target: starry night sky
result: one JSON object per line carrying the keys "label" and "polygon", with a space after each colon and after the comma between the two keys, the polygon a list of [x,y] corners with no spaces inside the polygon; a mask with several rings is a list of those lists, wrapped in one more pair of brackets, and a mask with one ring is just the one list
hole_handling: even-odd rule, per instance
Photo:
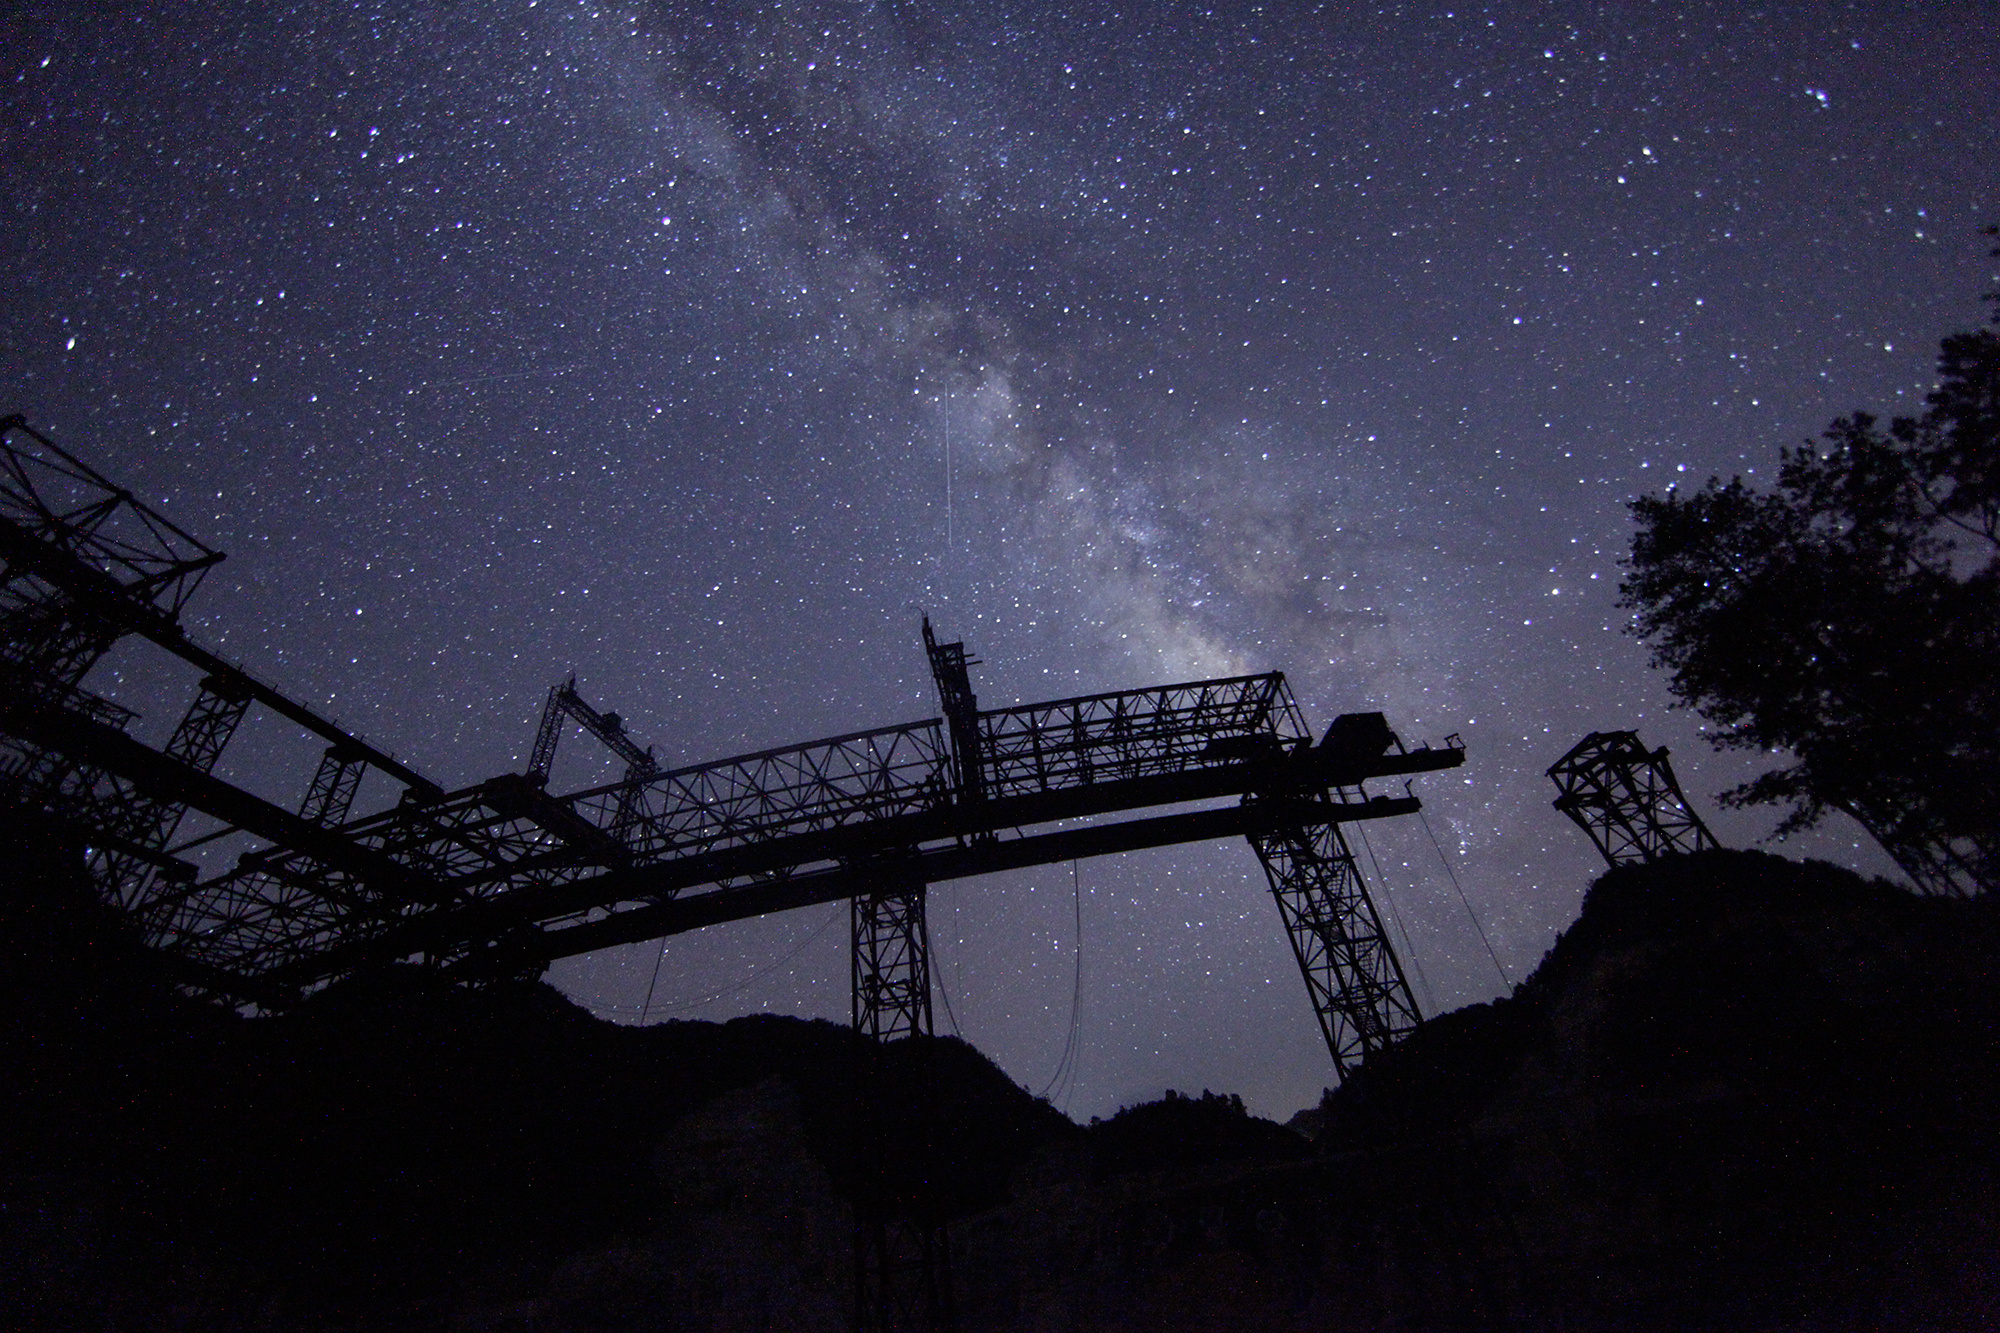
{"label": "starry night sky", "polygon": [[[1370,827],[1363,870],[1383,892],[1426,1013],[1489,997],[1503,987],[1432,834],[1511,980],[1519,981],[1573,916],[1596,856],[1550,804],[1544,769],[1588,729],[1631,727],[1665,745],[1725,843],[1753,844],[1776,817],[1713,811],[1713,795],[1754,770],[1708,750],[1613,606],[1630,496],[1714,473],[1768,475],[1778,453],[1849,409],[1912,410],[1930,383],[1937,338],[1980,322],[1994,277],[1978,227],[2000,218],[2000,26],[1989,3],[1326,6],[493,3],[8,7],[0,21],[0,401],[229,555],[187,617],[196,636],[452,786],[522,768],[546,688],[568,675],[672,765],[935,714],[918,613],[971,647],[983,706],[1280,668],[1316,729],[1340,712],[1381,709],[1408,742],[1464,736],[1468,766],[1420,781],[1428,816]],[[1081,1117],[1177,1088],[1231,1090],[1282,1118],[1333,1077],[1254,855],[1239,844],[1174,849],[936,887],[931,898],[940,1018],[1041,1092],[1064,1052],[1082,917],[1080,1044],[1056,1103]],[[659,966],[652,1017],[847,1013],[846,910],[836,905],[677,938]],[[638,946],[558,965],[552,978],[607,1017],[636,1018],[661,951]],[[273,724],[245,728],[220,771],[293,805],[317,752]],[[139,734],[163,737],[192,688],[123,652],[90,683],[147,709]],[[1793,847],[1872,870],[1887,864],[1854,830],[1832,826]],[[574,733],[556,773],[561,790],[614,776]]]}

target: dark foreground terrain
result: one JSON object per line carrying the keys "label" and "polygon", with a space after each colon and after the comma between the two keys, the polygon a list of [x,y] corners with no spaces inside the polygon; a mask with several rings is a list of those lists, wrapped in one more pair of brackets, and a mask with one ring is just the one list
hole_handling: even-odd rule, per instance
{"label": "dark foreground terrain", "polygon": [[1711,853],[1605,877],[1541,967],[1511,998],[1445,1015],[1286,1128],[1246,1116],[1232,1097],[1174,1097],[1075,1127],[956,1040],[892,1052],[878,1071],[889,1123],[903,1173],[888,1181],[855,1170],[857,1049],[843,1028],[774,1017],[632,1029],[601,1023],[541,985],[440,992],[415,974],[338,989],[283,1017],[245,1020],[178,998],[74,874],[74,849],[14,839],[0,903],[0,1327],[38,1329],[834,1330],[848,1325],[852,1197],[867,1189],[922,1190],[950,1212],[959,1326],[982,1329],[1973,1329],[1997,1326],[2000,1307],[2000,916],[1990,904],[1922,900],[1835,869],[1750,853]]}

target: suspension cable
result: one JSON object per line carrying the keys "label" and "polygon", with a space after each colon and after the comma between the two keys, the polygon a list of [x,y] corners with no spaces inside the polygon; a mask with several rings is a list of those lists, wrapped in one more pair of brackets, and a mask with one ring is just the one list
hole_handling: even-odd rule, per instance
{"label": "suspension cable", "polygon": [[1039,1094],[1046,1099],[1053,1093],[1066,1098],[1076,1070],[1076,1058],[1079,1048],[1082,947],[1080,875],[1077,859],[1072,858],[1074,964],[1071,1011],[1064,1049],[1055,1072]]}
{"label": "suspension cable", "polygon": [[[785,954],[765,967],[753,972],[742,981],[705,995],[662,1006],[663,1012],[683,1012],[741,992],[765,976],[790,962],[825,933],[839,918],[841,914],[837,909]],[[656,962],[646,1000],[639,1012],[639,1022],[643,1024],[652,1006],[654,991],[668,943],[663,940],[660,958]],[[627,1014],[633,1012],[629,1007],[612,1004],[588,1004],[593,1011]]]}
{"label": "suspension cable", "polygon": [[1466,913],[1476,930],[1505,987],[1511,990],[1513,985],[1477,915],[1471,907],[1468,898],[1420,806],[1418,812],[1422,824],[1434,847],[1448,877],[1459,897]]}
{"label": "suspension cable", "polygon": [[[953,1035],[963,1038],[963,1031],[953,1009],[943,958],[932,948],[931,953],[932,966],[930,970],[935,979],[939,996],[943,1002],[947,1018]],[[956,939],[956,900],[954,895],[950,900],[951,935]]]}
{"label": "suspension cable", "polygon": [[669,944],[668,939],[662,938],[645,998],[640,1012],[639,1021],[640,1025],[644,1025],[651,1007],[660,973]]}
{"label": "suspension cable", "polygon": [[1403,941],[1403,956],[1409,961],[1424,995],[1425,1008],[1434,1014],[1438,1011],[1435,994],[1429,983],[1410,935],[1402,920],[1393,896],[1388,891],[1387,882],[1365,830],[1365,824],[1357,823],[1354,828],[1360,837],[1376,877],[1376,883],[1380,886],[1382,899],[1387,906],[1393,925]]}

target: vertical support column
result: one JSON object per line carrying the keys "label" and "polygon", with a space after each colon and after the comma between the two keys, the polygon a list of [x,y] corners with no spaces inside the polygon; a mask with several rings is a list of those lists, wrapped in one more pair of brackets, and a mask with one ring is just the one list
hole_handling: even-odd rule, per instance
{"label": "vertical support column", "polygon": [[[866,1039],[857,1063],[854,1327],[858,1333],[935,1333],[952,1328],[948,1229],[938,1200],[921,1176],[908,1170],[908,1158],[926,1151],[929,1120],[922,1105],[914,1105],[927,1081],[920,1064],[929,1052],[902,1048],[893,1087],[888,1084],[890,1061],[883,1050],[890,1042],[933,1035],[924,883],[906,877],[889,878],[880,891],[852,899],[852,1020],[855,1031]],[[914,1143],[891,1130],[897,1124],[918,1126]],[[890,1103],[901,1091],[905,1104]]]}
{"label": "vertical support column", "polygon": [[924,884],[911,882],[852,900],[853,980],[852,1022],[856,1031],[878,1044],[910,1036],[933,1035]]}
{"label": "vertical support column", "polygon": [[546,784],[551,773],[554,756],[567,716],[566,697],[574,697],[576,679],[573,674],[565,684],[551,687],[540,720],[527,771],[528,778],[539,785]]}
{"label": "vertical support column", "polygon": [[202,681],[201,690],[164,748],[166,753],[205,774],[211,771],[248,708],[251,695],[239,681],[213,675]]}
{"label": "vertical support column", "polygon": [[347,819],[366,768],[365,758],[336,744],[327,748],[299,809],[301,817],[326,827],[336,827]]}
{"label": "vertical support column", "polygon": [[1416,1027],[1422,1018],[1343,834],[1335,823],[1304,819],[1249,837],[1265,869],[1337,1072],[1344,1079],[1367,1055],[1395,1043]]}
{"label": "vertical support column", "polygon": [[860,1333],[950,1330],[948,1231],[941,1219],[928,1219],[873,1210],[856,1214],[855,1329]]}
{"label": "vertical support column", "polygon": [[922,625],[923,638],[951,741],[957,804],[970,807],[984,800],[984,769],[977,698],[970,684],[969,667],[980,663],[969,656],[963,642],[939,644],[926,615]]}
{"label": "vertical support column", "polygon": [[634,832],[639,826],[645,814],[645,805],[641,785],[650,774],[636,773],[628,768],[625,778],[625,785],[617,795],[612,822],[609,831],[611,838],[622,847],[630,848]]}
{"label": "vertical support column", "polygon": [[[166,754],[202,774],[210,773],[248,708],[252,696],[236,681],[218,675],[203,679],[201,689],[163,749]],[[116,832],[137,847],[152,850],[163,849],[171,839],[187,808],[185,804],[130,793],[116,817]],[[149,860],[121,852],[100,852],[103,883],[109,895],[128,908],[140,909],[158,867]]]}

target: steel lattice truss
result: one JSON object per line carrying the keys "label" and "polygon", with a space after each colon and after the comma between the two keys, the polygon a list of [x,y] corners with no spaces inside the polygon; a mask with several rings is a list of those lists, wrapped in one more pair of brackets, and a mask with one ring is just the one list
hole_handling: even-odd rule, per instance
{"label": "steel lattice truss", "polygon": [[1416,1027],[1421,1017],[1347,842],[1337,823],[1315,820],[1308,809],[1276,828],[1251,835],[1284,920],[1331,1054],[1343,1077],[1367,1055],[1391,1045]]}
{"label": "steel lattice truss", "polygon": [[[1257,774],[1313,750],[1281,675],[1269,674],[1078,698],[980,714],[980,798],[964,800],[943,724],[928,720],[747,755],[556,797],[511,774],[429,802],[413,801],[344,826],[341,835],[375,860],[375,873],[351,874],[306,850],[278,850],[172,895],[156,923],[162,945],[227,972],[307,985],[372,960],[422,956],[452,967],[507,961],[502,938],[520,950],[511,967],[741,916],[865,892],[882,856],[915,854],[922,882],[1068,857],[1069,850],[1116,849],[1119,833],[1099,827],[1027,836],[1018,830],[1053,821],[1243,792]],[[1126,847],[1184,840],[1174,829],[1126,827]],[[1407,802],[1348,802],[1346,818],[1401,812]],[[1456,761],[1456,751],[1419,752],[1398,759]],[[1239,832],[1243,812],[1209,812],[1222,815]]]}
{"label": "steel lattice truss", "polygon": [[[1316,744],[1278,672],[979,710],[964,646],[923,633],[945,716],[658,772],[613,715],[586,706],[570,684],[554,691],[530,768],[451,793],[188,639],[176,618],[202,572],[220,558],[16,421],[0,423],[0,672],[0,796],[83,827],[105,897],[128,908],[192,986],[234,1001],[281,1006],[337,978],[394,962],[421,962],[465,979],[531,973],[557,958],[815,903],[854,899],[858,1026],[884,1039],[929,1027],[922,886],[954,878],[1180,842],[1246,835],[1261,855],[1338,1066],[1408,1030],[1417,1014],[1338,825],[1415,811],[1415,797],[1368,796],[1364,781],[1457,766],[1462,747],[1404,749],[1378,714],[1345,715]],[[198,669],[201,686],[172,740],[157,750],[129,735],[130,714],[82,689],[82,674],[110,642],[136,633]],[[296,806],[280,806],[213,776],[217,758],[250,708],[262,706],[330,743]],[[545,790],[547,761],[564,718],[580,723],[628,762],[623,781],[560,796]],[[349,818],[364,778],[372,772],[404,789],[390,808]],[[224,870],[205,874],[190,856],[222,837],[249,848]],[[178,847],[168,845],[187,810],[200,811],[209,830]]]}
{"label": "steel lattice truss", "polygon": [[72,645],[101,637],[107,646],[114,629],[86,612],[65,588],[49,578],[38,556],[52,547],[116,586],[134,603],[165,619],[176,618],[221,556],[13,416],[0,420],[0,555],[7,567],[0,579],[0,621],[9,627],[4,650],[11,657],[31,656],[50,674],[74,683],[95,657],[80,663]]}
{"label": "steel lattice truss", "polygon": [[[878,1043],[933,1033],[925,886],[917,883],[854,896],[851,903],[852,957],[852,1025],[856,1031]],[[893,886],[892,871],[884,877]]]}
{"label": "steel lattice truss", "polygon": [[1181,773],[1193,767],[1278,753],[1311,740],[1280,673],[1207,681],[1016,707],[979,714],[980,754],[984,793],[988,800],[1046,794],[1104,782]]}
{"label": "steel lattice truss", "polygon": [[1719,846],[1686,800],[1673,773],[1666,748],[1648,752],[1634,731],[1591,732],[1547,771],[1560,793],[1554,805],[1582,828],[1611,866],[1647,862],[1671,854],[1714,848]]}

